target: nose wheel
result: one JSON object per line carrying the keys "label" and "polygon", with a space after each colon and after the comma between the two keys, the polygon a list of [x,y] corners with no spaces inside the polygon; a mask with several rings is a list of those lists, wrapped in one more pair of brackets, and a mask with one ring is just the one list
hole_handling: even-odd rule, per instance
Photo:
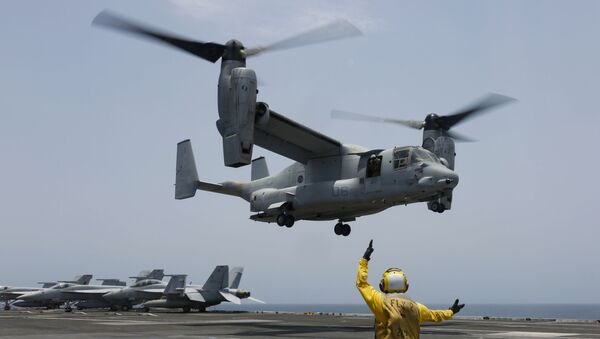
{"label": "nose wheel", "polygon": [[350,225],[346,224],[341,223],[343,222],[339,222],[335,225],[334,229],[334,233],[337,235],[340,235],[347,236],[351,233],[351,229]]}
{"label": "nose wheel", "polygon": [[281,227],[286,226],[287,228],[291,228],[294,224],[295,223],[295,219],[292,215],[286,214],[279,214],[277,218],[277,224]]}

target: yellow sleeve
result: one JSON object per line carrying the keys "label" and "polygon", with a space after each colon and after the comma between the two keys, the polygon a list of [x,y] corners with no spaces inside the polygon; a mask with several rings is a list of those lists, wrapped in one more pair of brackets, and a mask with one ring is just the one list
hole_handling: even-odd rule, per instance
{"label": "yellow sleeve", "polygon": [[451,319],[454,313],[451,309],[445,310],[430,310],[425,306],[419,303],[417,303],[419,310],[420,323],[429,322],[440,322],[443,320],[447,320]]}
{"label": "yellow sleeve", "polygon": [[359,291],[367,304],[373,313],[377,321],[382,321],[385,319],[383,309],[383,296],[368,283],[368,261],[362,257],[359,262],[359,267],[357,277],[356,285]]}

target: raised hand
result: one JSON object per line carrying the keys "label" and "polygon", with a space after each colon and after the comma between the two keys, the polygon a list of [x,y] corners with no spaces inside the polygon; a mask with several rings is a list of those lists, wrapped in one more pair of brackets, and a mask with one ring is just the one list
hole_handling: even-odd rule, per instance
{"label": "raised hand", "polygon": [[363,256],[363,258],[367,260],[367,261],[370,260],[370,257],[374,250],[372,244],[373,246],[373,240],[370,240],[369,246],[368,247],[365,252]]}
{"label": "raised hand", "polygon": [[449,309],[453,311],[454,314],[458,313],[465,305],[466,304],[459,304],[459,299],[456,299],[454,303]]}

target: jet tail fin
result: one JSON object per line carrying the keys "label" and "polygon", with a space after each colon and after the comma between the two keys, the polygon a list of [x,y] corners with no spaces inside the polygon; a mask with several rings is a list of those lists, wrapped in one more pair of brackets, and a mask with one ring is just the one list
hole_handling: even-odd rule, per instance
{"label": "jet tail fin", "polygon": [[203,290],[220,290],[228,287],[229,283],[229,270],[228,265],[221,265],[215,267],[215,268],[203,286]]}
{"label": "jet tail fin", "polygon": [[251,180],[253,181],[267,177],[270,175],[267,165],[266,160],[264,157],[260,157],[253,160],[252,159],[251,170]]}
{"label": "jet tail fin", "polygon": [[166,295],[172,295],[179,294],[179,295],[183,294],[185,288],[187,275],[179,274],[177,275],[170,275],[171,277],[163,293]]}
{"label": "jet tail fin", "polygon": [[234,267],[230,270],[229,275],[229,288],[236,289],[238,288],[240,283],[243,272],[243,267]]}
{"label": "jet tail fin", "polygon": [[71,280],[61,281],[57,281],[60,282],[71,283],[75,283],[81,285],[88,285],[92,278],[92,275],[90,274],[85,274],[76,276]]}
{"label": "jet tail fin", "polygon": [[147,279],[152,279],[161,280],[163,279],[165,275],[164,273],[164,269],[154,269],[148,274],[147,275]]}

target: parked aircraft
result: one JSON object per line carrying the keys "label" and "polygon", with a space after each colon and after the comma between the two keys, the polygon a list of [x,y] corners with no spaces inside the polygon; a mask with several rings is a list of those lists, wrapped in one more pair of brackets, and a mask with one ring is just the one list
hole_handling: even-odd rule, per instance
{"label": "parked aircraft", "polygon": [[186,279],[187,275],[172,275],[167,286],[164,291],[162,298],[145,302],[143,306],[147,309],[156,307],[163,308],[182,308],[184,312],[190,312],[191,309],[198,309],[199,312],[204,312],[206,308],[227,301],[237,304],[241,304],[241,299],[248,299],[256,302],[265,303],[257,299],[251,297],[249,291],[238,289],[243,271],[243,267],[233,267],[230,272],[227,265],[216,266],[214,270],[206,282],[203,286],[193,285],[186,285]]}

